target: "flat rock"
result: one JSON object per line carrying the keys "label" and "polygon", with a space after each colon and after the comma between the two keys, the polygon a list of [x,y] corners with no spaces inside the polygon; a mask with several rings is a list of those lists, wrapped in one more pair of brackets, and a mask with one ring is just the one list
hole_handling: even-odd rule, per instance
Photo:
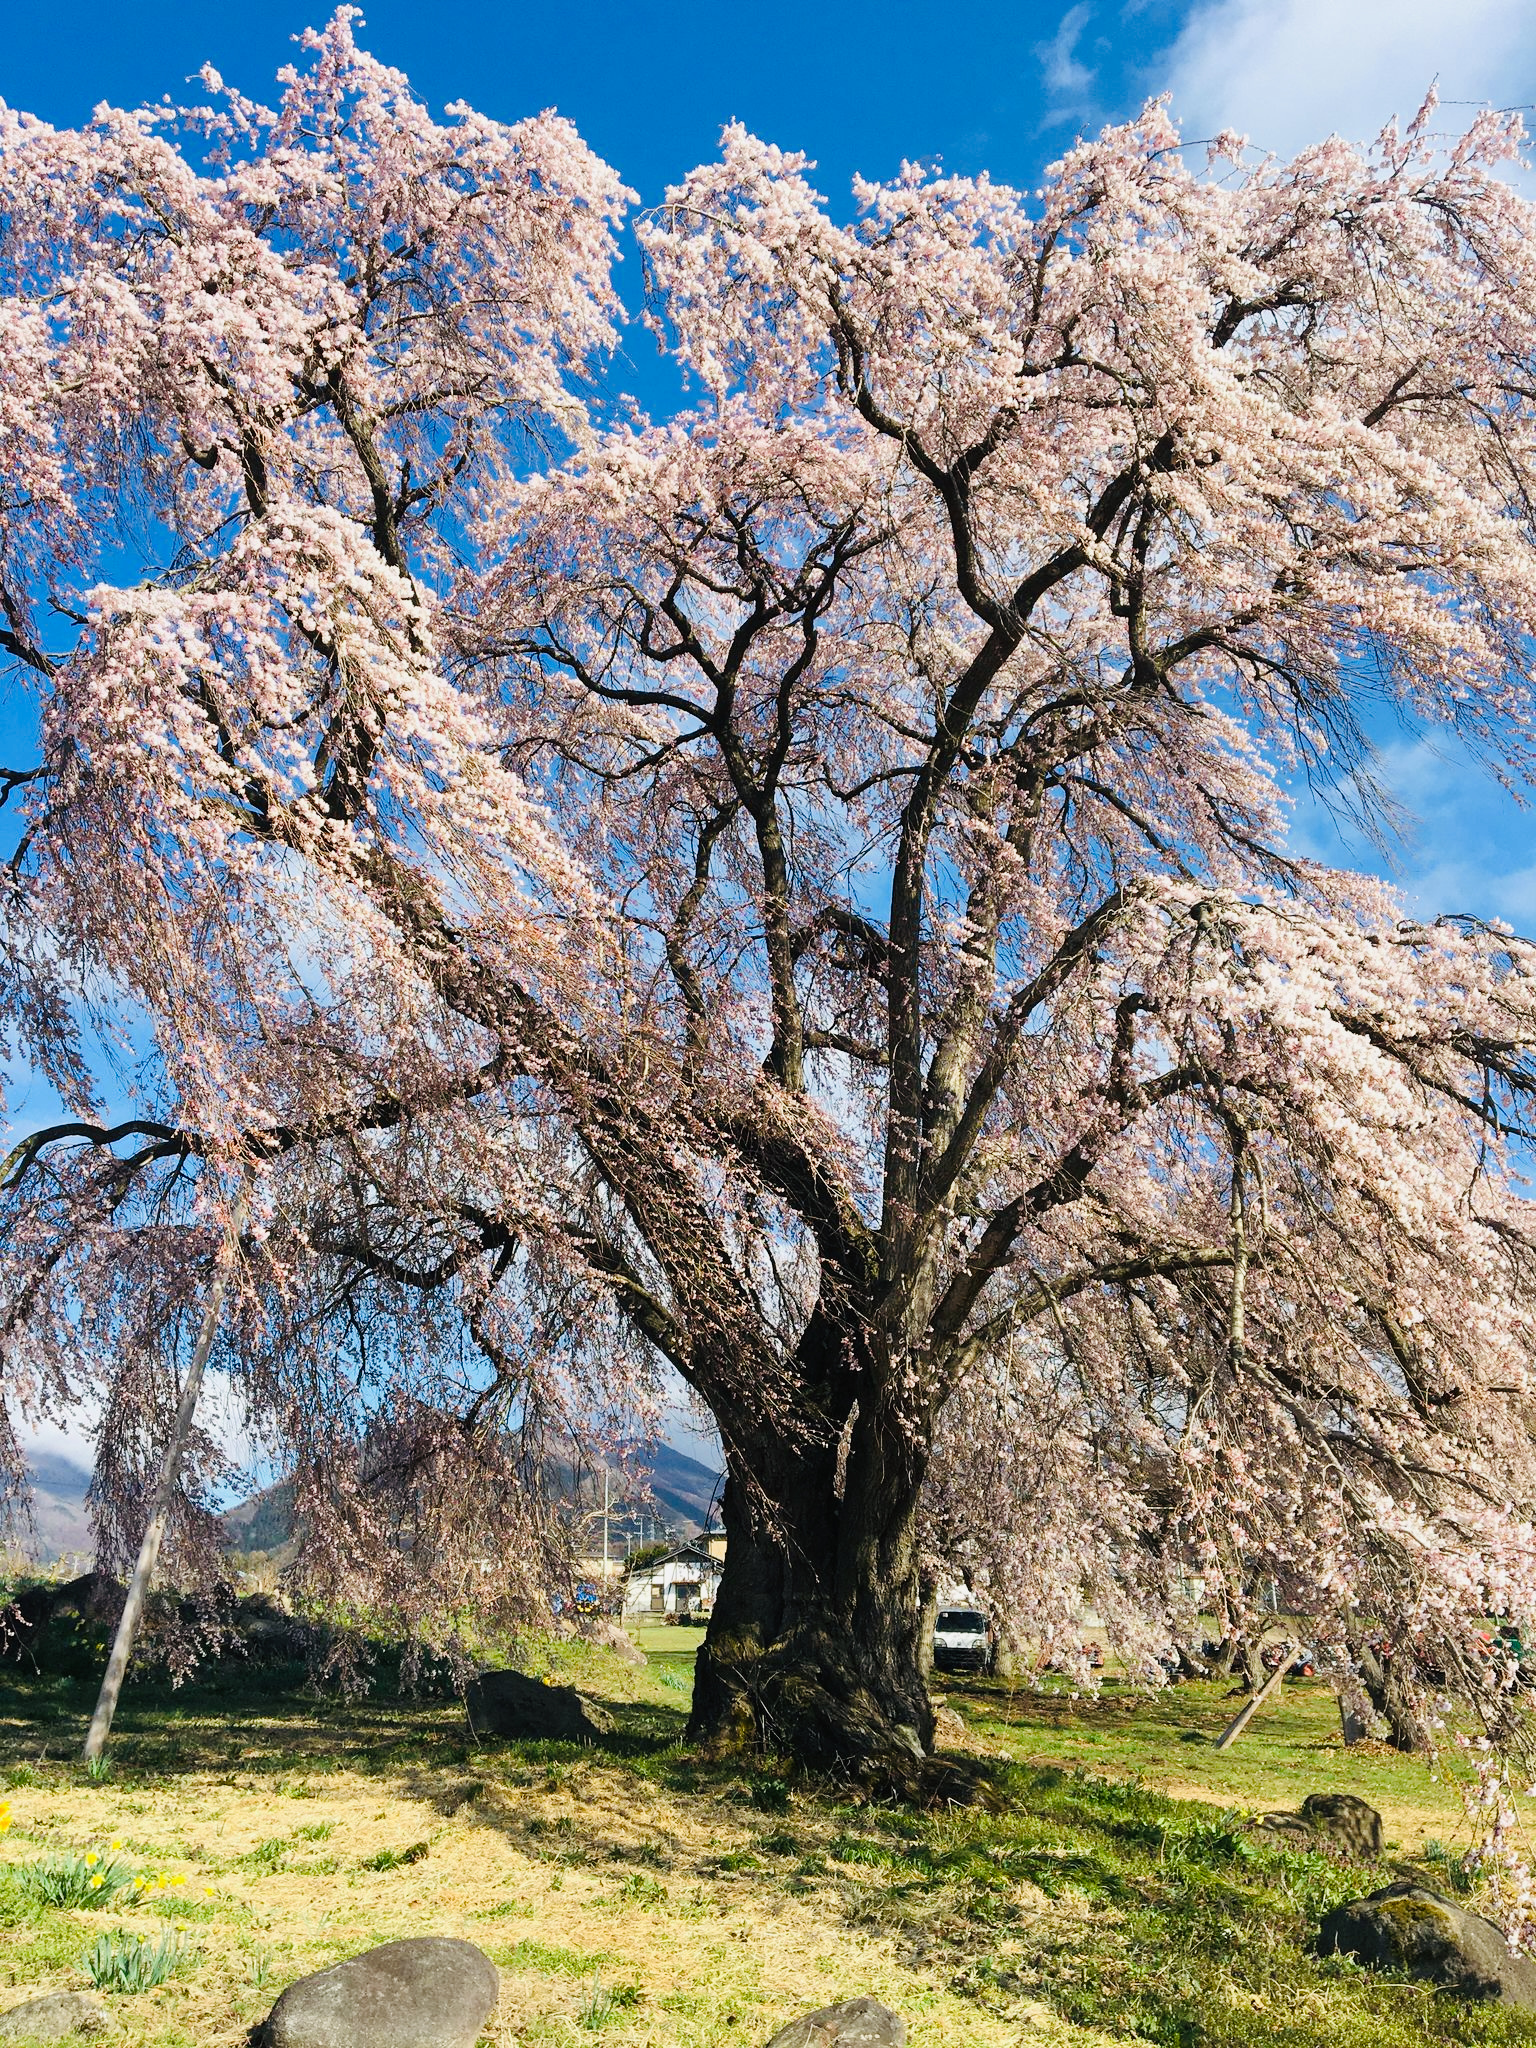
{"label": "flat rock", "polygon": [[492,1671],[481,1674],[466,1690],[466,1705],[472,1730],[477,1737],[494,1736],[588,1742],[615,1732],[616,1724],[608,1712],[569,1686],[551,1685],[516,1671]]}
{"label": "flat rock", "polygon": [[0,2040],[34,2044],[59,2043],[104,2037],[117,2032],[117,2022],[99,2000],[85,1992],[69,1991],[42,1995],[0,2014]]}
{"label": "flat rock", "polygon": [[1346,1953],[1368,1966],[1399,1969],[1463,1998],[1536,2010],[1536,1962],[1512,1954],[1504,1934],[1494,1923],[1457,1905],[1417,1882],[1399,1881],[1363,1898],[1343,1903],[1322,1919],[1317,1945],[1321,1954]]}
{"label": "flat rock", "polygon": [[907,2031],[904,2018],[872,1997],[863,1996],[813,2012],[789,2023],[772,2037],[767,2048],[842,2048],[906,2048]]}
{"label": "flat rock", "polygon": [[499,1997],[499,1977],[489,1959],[470,1942],[449,1938],[425,1937],[390,1942],[294,1982],[282,1993],[257,2038],[262,2048],[387,2048],[473,2048]]}

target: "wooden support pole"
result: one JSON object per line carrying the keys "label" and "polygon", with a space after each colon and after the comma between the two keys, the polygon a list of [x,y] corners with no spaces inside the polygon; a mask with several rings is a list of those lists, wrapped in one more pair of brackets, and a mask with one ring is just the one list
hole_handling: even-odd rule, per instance
{"label": "wooden support pole", "polygon": [[1302,1645],[1294,1644],[1289,1646],[1275,1670],[1261,1688],[1255,1692],[1237,1715],[1214,1741],[1213,1747],[1219,1751],[1227,1749],[1244,1730],[1259,1708],[1279,1687],[1285,1675],[1302,1654]]}
{"label": "wooden support pole", "polygon": [[151,1502],[151,1510],[81,1757],[87,1764],[97,1761],[104,1751],[163,1539],[197,1405],[204,1371],[221,1316],[228,1284],[248,1212],[248,1192],[243,1188],[236,1200],[214,1274],[206,1296],[198,1335]]}

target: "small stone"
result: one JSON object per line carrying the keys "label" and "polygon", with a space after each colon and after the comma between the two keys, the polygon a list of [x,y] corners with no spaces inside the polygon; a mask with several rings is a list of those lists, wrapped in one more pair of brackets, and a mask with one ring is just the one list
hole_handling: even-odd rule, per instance
{"label": "small stone", "polygon": [[786,2025],[772,2037],[766,2048],[850,2048],[906,2048],[907,2030],[902,2017],[872,1997],[863,1996],[806,2015]]}
{"label": "small stone", "polygon": [[499,1998],[499,1977],[489,1959],[470,1942],[425,1936],[388,1943],[296,1981],[281,1995],[257,2038],[262,2048],[395,2048],[472,2048]]}
{"label": "small stone", "polygon": [[935,1747],[942,1745],[952,1747],[965,1744],[968,1737],[967,1727],[957,1710],[947,1705],[940,1705],[935,1708],[933,1740]]}
{"label": "small stone", "polygon": [[82,1991],[50,1993],[33,1999],[0,2014],[0,2041],[34,2044],[61,2043],[87,2038],[101,2038],[117,2031],[117,2022],[99,2000]]}
{"label": "small stone", "polygon": [[1463,1998],[1536,2011],[1536,1963],[1511,1953],[1506,1937],[1494,1923],[1447,1900],[1423,1885],[1401,1880],[1366,1897],[1344,1903],[1325,1916],[1319,1929],[1318,1948],[1321,1954],[1346,1953],[1369,1967],[1399,1969]]}
{"label": "small stone", "polygon": [[616,1724],[608,1712],[569,1686],[551,1685],[515,1671],[489,1671],[472,1681],[466,1692],[466,1705],[472,1731],[478,1739],[485,1736],[589,1742],[615,1732]]}

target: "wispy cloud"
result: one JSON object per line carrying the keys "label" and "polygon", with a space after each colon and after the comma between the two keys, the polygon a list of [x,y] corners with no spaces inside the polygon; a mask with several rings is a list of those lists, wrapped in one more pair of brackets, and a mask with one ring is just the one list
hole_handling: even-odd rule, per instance
{"label": "wispy cloud", "polygon": [[1035,47],[1050,100],[1046,117],[1048,121],[1065,119],[1084,110],[1091,101],[1097,72],[1079,56],[1080,41],[1091,16],[1091,9],[1086,0],[1077,0],[1062,17],[1053,37]]}
{"label": "wispy cloud", "polygon": [[1502,919],[1529,936],[1536,936],[1536,837],[1532,811],[1500,787],[1490,772],[1448,734],[1388,739],[1374,764],[1382,780],[1405,808],[1405,832],[1386,863],[1372,847],[1339,826],[1320,803],[1301,790],[1290,839],[1296,850],[1328,863],[1391,873],[1412,913],[1427,917],[1458,911]]}
{"label": "wispy cloud", "polygon": [[[1522,105],[1536,99],[1536,8],[1527,0],[1316,0],[1207,0],[1192,11],[1161,67],[1187,135],[1209,135],[1224,127],[1247,133],[1260,148],[1286,154],[1335,132],[1354,142],[1370,141],[1393,114],[1407,119],[1419,108],[1430,85],[1437,82],[1442,101]],[[1448,125],[1456,125],[1457,108],[1447,107]]]}

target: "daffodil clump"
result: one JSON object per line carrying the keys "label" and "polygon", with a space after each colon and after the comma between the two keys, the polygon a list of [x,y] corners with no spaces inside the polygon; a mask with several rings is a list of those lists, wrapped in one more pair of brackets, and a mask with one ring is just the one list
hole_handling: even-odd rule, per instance
{"label": "daffodil clump", "polygon": [[113,1903],[135,1886],[135,1872],[115,1853],[122,1845],[115,1842],[105,1854],[96,1850],[55,1852],[19,1871],[19,1883],[38,1903],[61,1908],[103,1907]]}
{"label": "daffodil clump", "polygon": [[[64,1909],[100,1909],[108,1906],[156,1903],[165,1911],[178,1896],[187,1896],[188,1879],[181,1873],[134,1869],[122,1854],[125,1844],[115,1837],[105,1847],[49,1853],[36,1862],[12,1867],[15,1882],[24,1895],[40,1905]],[[0,1801],[0,1837],[10,1829],[14,1820],[9,1801]],[[214,1886],[202,1886],[203,1899],[216,1898]]]}
{"label": "daffodil clump", "polygon": [[99,1936],[80,1958],[81,1966],[96,1988],[136,1994],[163,1984],[170,1976],[193,1965],[200,1954],[181,1928],[165,1930],[156,1941],[121,1928]]}

